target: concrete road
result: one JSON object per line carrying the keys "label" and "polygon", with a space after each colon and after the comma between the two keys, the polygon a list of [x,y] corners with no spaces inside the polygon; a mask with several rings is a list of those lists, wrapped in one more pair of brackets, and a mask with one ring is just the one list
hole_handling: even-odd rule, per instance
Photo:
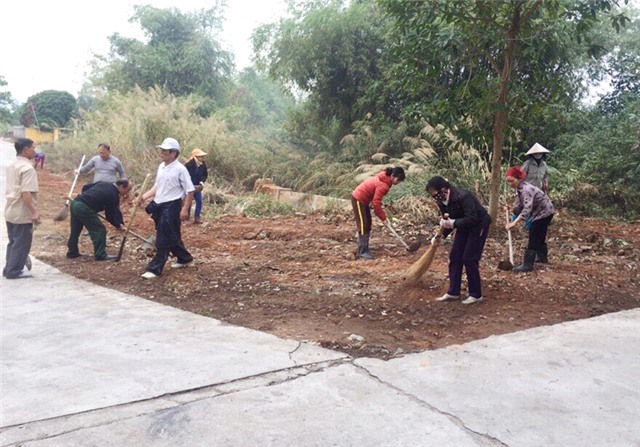
{"label": "concrete road", "polygon": [[[568,447],[597,446],[640,447],[640,309],[509,334],[391,360],[357,359],[304,342],[287,340],[175,309],[78,280],[35,259],[33,267],[34,278],[0,282],[1,391],[0,408],[0,446],[453,446]],[[4,259],[7,232],[2,223],[0,257]],[[12,156],[4,143],[0,147],[3,167]]]}

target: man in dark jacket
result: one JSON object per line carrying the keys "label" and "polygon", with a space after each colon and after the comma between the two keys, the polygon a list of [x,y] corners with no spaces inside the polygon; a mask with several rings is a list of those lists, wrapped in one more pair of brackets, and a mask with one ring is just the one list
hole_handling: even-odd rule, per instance
{"label": "man in dark jacket", "polygon": [[67,258],[73,259],[81,256],[78,249],[78,240],[83,228],[86,227],[92,240],[94,249],[94,258],[99,261],[116,259],[116,256],[106,254],[106,229],[97,213],[104,210],[106,220],[119,230],[125,230],[123,218],[120,208],[120,198],[126,196],[131,189],[131,183],[127,180],[120,180],[114,183],[108,182],[97,182],[86,186],[81,193],[70,203],[70,234],[68,242]]}
{"label": "man in dark jacket", "polygon": [[449,290],[441,297],[437,298],[437,301],[447,301],[460,299],[462,274],[463,266],[466,271],[469,297],[461,303],[470,304],[482,301],[481,280],[479,270],[479,261],[482,255],[491,222],[491,218],[485,209],[471,193],[463,189],[454,187],[444,178],[437,176],[429,180],[426,186],[426,190],[437,202],[443,217],[440,222],[445,239],[455,229],[456,233],[450,255],[449,262]]}

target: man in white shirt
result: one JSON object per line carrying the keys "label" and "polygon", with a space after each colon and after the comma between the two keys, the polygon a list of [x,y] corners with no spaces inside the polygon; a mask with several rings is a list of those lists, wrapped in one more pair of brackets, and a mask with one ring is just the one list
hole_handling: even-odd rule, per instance
{"label": "man in white shirt", "polygon": [[195,189],[186,167],[177,161],[180,151],[180,146],[177,140],[170,138],[165,138],[161,145],[157,146],[160,150],[160,157],[162,161],[158,169],[155,184],[150,190],[142,194],[139,202],[143,204],[148,200],[153,198],[152,202],[146,207],[146,211],[154,220],[156,231],[156,252],[154,258],[147,264],[145,273],[140,276],[148,279],[155,278],[161,275],[165,264],[170,254],[178,258],[170,267],[175,268],[183,268],[193,261],[193,257],[185,247],[181,237],[181,221],[187,221]]}
{"label": "man in white shirt", "polygon": [[103,181],[111,183],[115,183],[117,179],[115,174],[119,174],[119,179],[122,180],[126,179],[124,168],[120,160],[111,154],[111,150],[109,145],[105,143],[100,143],[98,146],[98,154],[89,160],[85,165],[80,168],[79,173],[84,175],[94,169],[94,174],[93,183]]}

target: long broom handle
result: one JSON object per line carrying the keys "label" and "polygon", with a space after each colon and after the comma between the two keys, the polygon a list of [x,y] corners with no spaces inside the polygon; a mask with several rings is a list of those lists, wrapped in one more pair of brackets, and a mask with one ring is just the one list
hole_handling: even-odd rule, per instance
{"label": "long broom handle", "polygon": [[[513,250],[512,239],[511,231],[509,230],[507,231],[508,235],[508,241],[509,255],[509,259],[512,265],[514,264]],[[507,223],[510,223],[509,212],[508,208],[505,210],[506,214],[506,219]]]}
{"label": "long broom handle", "polygon": [[[436,232],[436,240],[439,240],[443,234],[444,232],[444,227],[440,226],[439,226]],[[449,219],[449,213],[444,213],[443,216],[444,219]]]}
{"label": "long broom handle", "polygon": [[80,163],[77,170],[76,174],[72,183],[70,191],[66,202],[68,203],[71,199],[77,180],[79,176],[81,167],[83,166],[86,155],[83,155]]}
{"label": "long broom handle", "polygon": [[[130,217],[129,222],[126,228],[121,244],[118,254],[115,260],[116,262],[120,261],[121,257],[122,257],[127,236],[130,231],[131,226],[137,210],[139,201],[136,200]],[[144,180],[141,189],[143,195],[144,193],[149,179],[152,174],[147,174]]]}

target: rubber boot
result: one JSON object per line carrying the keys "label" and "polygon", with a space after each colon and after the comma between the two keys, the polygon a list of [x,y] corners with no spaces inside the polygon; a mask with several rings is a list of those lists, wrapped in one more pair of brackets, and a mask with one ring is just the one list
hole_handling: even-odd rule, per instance
{"label": "rubber boot", "polygon": [[548,248],[546,243],[545,243],[540,250],[537,251],[536,255],[535,262],[544,263],[548,263]]}
{"label": "rubber boot", "polygon": [[368,245],[369,243],[369,234],[363,235],[358,235],[358,257],[369,260],[373,259],[373,257],[369,251]]}
{"label": "rubber boot", "polygon": [[536,256],[536,250],[525,250],[524,256],[523,263],[512,270],[515,272],[528,272],[532,271]]}

